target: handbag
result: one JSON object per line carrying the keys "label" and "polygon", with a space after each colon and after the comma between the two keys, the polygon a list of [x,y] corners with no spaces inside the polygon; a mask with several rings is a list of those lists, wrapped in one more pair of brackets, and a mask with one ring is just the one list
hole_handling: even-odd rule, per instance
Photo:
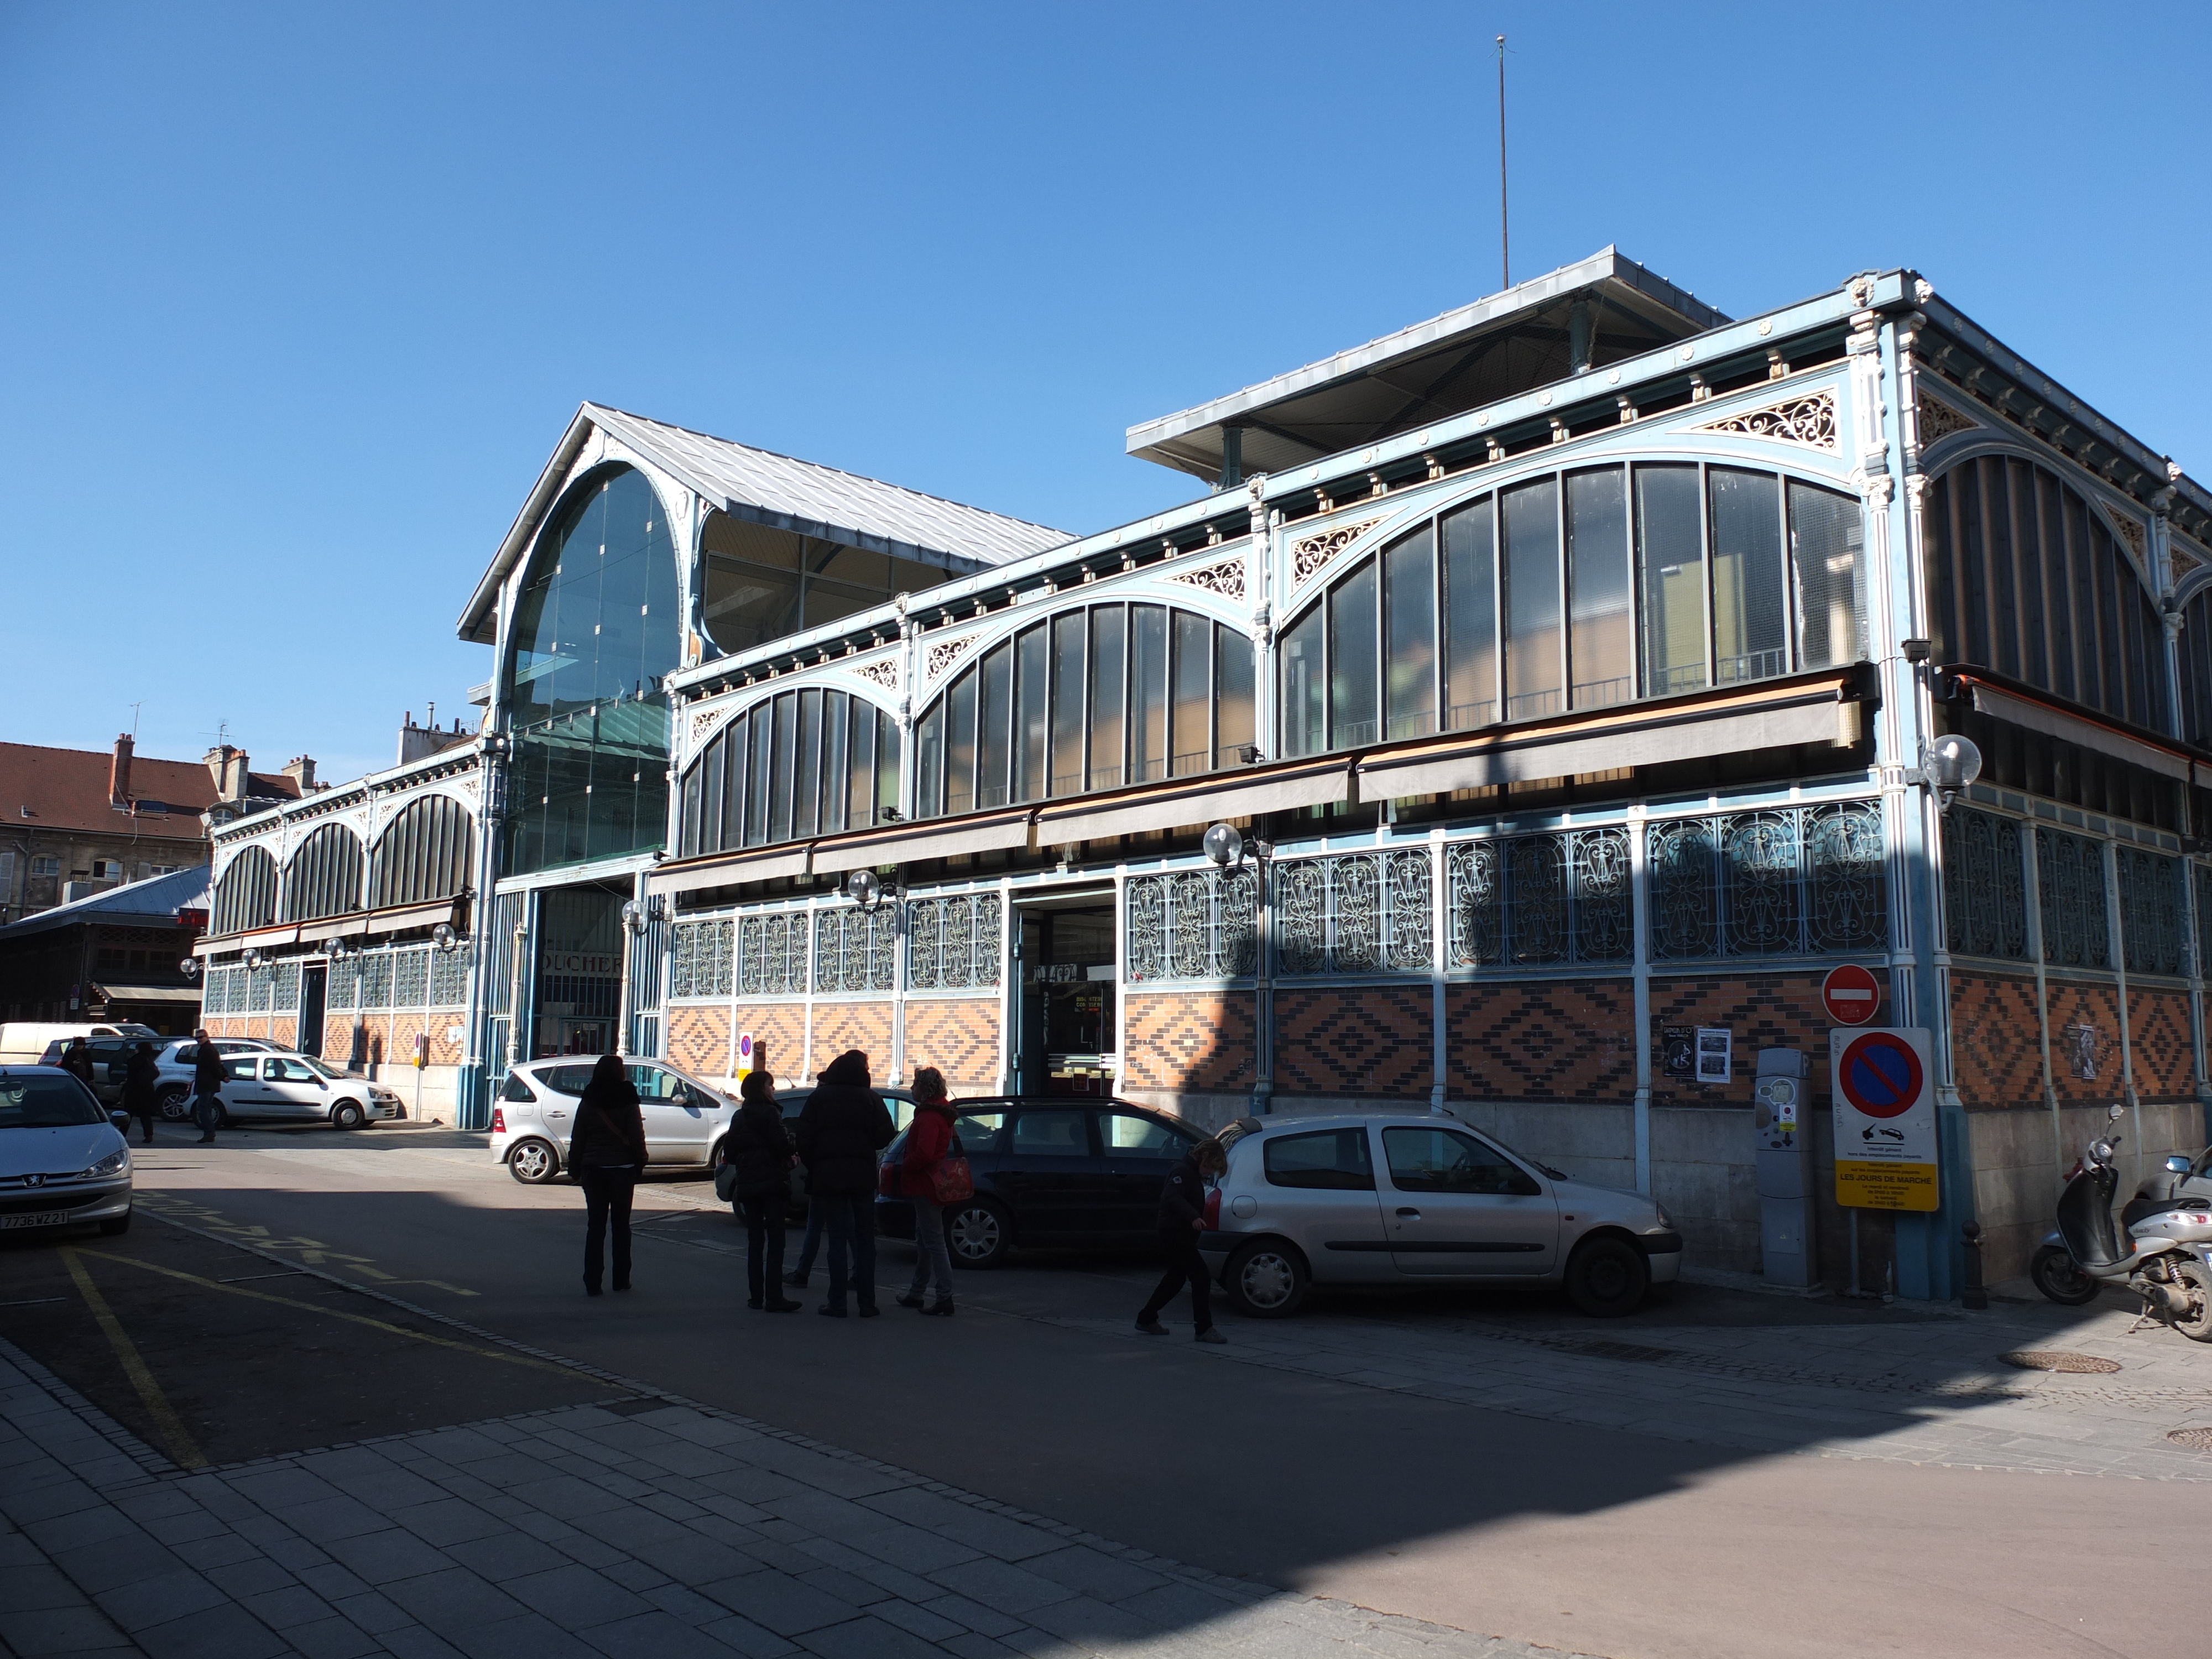
{"label": "handbag", "polygon": [[737,1198],[736,1187],[738,1176],[738,1167],[734,1162],[726,1160],[716,1168],[714,1178],[714,1187],[718,1200],[726,1202],[732,1201]]}
{"label": "handbag", "polygon": [[940,1160],[932,1170],[932,1195],[937,1205],[945,1206],[965,1201],[975,1194],[970,1165],[964,1156],[955,1152]]}

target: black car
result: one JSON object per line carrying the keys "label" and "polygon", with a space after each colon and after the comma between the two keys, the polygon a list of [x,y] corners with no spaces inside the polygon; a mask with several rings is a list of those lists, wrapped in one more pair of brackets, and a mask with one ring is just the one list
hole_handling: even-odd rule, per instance
{"label": "black car", "polygon": [[[956,1131],[974,1176],[975,1194],[946,1213],[947,1244],[954,1265],[981,1268],[1000,1264],[1012,1248],[1145,1245],[1154,1241],[1159,1194],[1170,1169],[1206,1135],[1197,1126],[1176,1116],[1116,1100],[1091,1101],[1057,1097],[995,1097],[957,1100]],[[914,1236],[912,1207],[904,1199],[878,1199],[876,1215],[880,1235],[909,1241]],[[903,1154],[903,1133],[884,1154],[895,1161]]]}

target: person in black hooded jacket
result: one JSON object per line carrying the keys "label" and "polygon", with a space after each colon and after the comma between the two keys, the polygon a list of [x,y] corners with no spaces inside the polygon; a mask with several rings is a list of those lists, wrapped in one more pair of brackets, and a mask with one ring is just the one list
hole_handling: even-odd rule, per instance
{"label": "person in black hooded jacket", "polygon": [[876,1316],[874,1200],[878,1154],[894,1139],[895,1125],[884,1102],[872,1089],[866,1054],[856,1050],[843,1053],[824,1068],[800,1115],[797,1135],[798,1151],[806,1167],[809,1194],[823,1201],[830,1276],[829,1301],[817,1311],[830,1316],[844,1318],[849,1250],[854,1295],[860,1316]]}
{"label": "person in black hooded jacket", "polygon": [[640,1097],[620,1057],[609,1054],[598,1060],[575,1113],[568,1164],[585,1192],[587,1211],[584,1281],[588,1295],[599,1296],[608,1228],[611,1219],[614,1290],[625,1292],[631,1288],[631,1212],[635,1184],[647,1160]]}
{"label": "person in black hooded jacket", "polygon": [[733,1205],[748,1229],[748,1307],[766,1311],[791,1312],[801,1304],[783,1296],[781,1285],[789,1173],[796,1153],[776,1101],[774,1076],[763,1069],[748,1073],[739,1086],[742,1105],[724,1144],[724,1159],[734,1167]]}

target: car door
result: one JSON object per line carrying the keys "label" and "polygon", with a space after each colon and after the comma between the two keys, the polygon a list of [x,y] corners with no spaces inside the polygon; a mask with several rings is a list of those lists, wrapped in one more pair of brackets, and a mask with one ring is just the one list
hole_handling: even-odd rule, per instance
{"label": "car door", "polygon": [[1106,1165],[1093,1146],[1090,1111],[1079,1107],[1024,1108],[1016,1113],[1008,1137],[999,1184],[1014,1206],[1017,1235],[1025,1243],[1065,1242],[1107,1231],[1109,1207]]}
{"label": "car door", "polygon": [[1395,1263],[1400,1273],[1427,1277],[1524,1276],[1547,1273],[1557,1261],[1559,1224],[1556,1200],[1538,1180],[1475,1134],[1462,1127],[1425,1125],[1383,1127],[1380,1133],[1389,1190],[1383,1203]]}
{"label": "car door", "polygon": [[224,1057],[225,1079],[219,1094],[227,1115],[237,1119],[255,1119],[270,1116],[270,1097],[266,1096],[260,1075],[260,1056],[255,1053]]}
{"label": "car door", "polygon": [[1161,1192],[1170,1171],[1194,1146],[1194,1138],[1152,1116],[1127,1109],[1097,1110],[1096,1116],[1100,1147],[1107,1165],[1105,1230],[1136,1243],[1155,1237]]}
{"label": "car door", "polygon": [[634,1064],[627,1069],[639,1095],[649,1164],[702,1164],[708,1154],[708,1136],[714,1119],[684,1079],[667,1068],[654,1065]]}
{"label": "car door", "polygon": [[545,1068],[536,1074],[541,1100],[540,1116],[544,1130],[556,1139],[566,1157],[574,1133],[574,1115],[580,1095],[589,1081],[592,1068],[588,1066],[562,1065]]}
{"label": "car door", "polygon": [[260,1083],[264,1115],[318,1121],[327,1114],[329,1101],[328,1085],[301,1060],[270,1054],[260,1059]]}
{"label": "car door", "polygon": [[[1395,1277],[1391,1241],[1384,1224],[1366,1127],[1341,1127],[1267,1135],[1260,1147],[1263,1193],[1253,1194],[1261,1206],[1256,1222],[1244,1224],[1287,1236],[1302,1249],[1316,1281],[1355,1282]],[[1234,1212],[1224,1224],[1235,1229]]]}

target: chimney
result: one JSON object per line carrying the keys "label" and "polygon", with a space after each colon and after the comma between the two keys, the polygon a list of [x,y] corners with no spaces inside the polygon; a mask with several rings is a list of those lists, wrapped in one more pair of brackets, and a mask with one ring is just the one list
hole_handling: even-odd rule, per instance
{"label": "chimney", "polygon": [[111,764],[110,789],[110,805],[114,808],[127,809],[131,803],[131,776],[134,747],[133,738],[128,734],[119,734],[115,740]]}
{"label": "chimney", "polygon": [[236,801],[246,795],[250,759],[245,751],[226,743],[210,750],[204,757],[214,780],[221,801]]}
{"label": "chimney", "polygon": [[315,769],[317,764],[311,757],[301,756],[291,759],[283,769],[283,775],[294,781],[302,797],[316,789]]}

